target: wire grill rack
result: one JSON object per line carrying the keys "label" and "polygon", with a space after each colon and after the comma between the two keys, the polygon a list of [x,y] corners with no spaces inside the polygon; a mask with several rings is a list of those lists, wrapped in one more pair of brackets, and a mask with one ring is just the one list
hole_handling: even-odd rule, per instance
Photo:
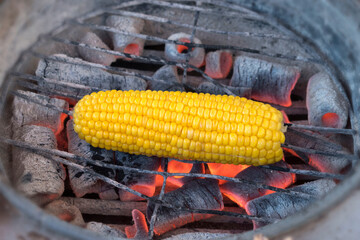
{"label": "wire grill rack", "polygon": [[[327,69],[327,63],[314,54],[304,57],[287,55],[280,53],[273,54],[265,51],[229,45],[196,44],[192,41],[198,32],[205,32],[214,36],[223,35],[230,38],[236,36],[265,39],[280,39],[286,41],[293,41],[301,45],[305,43],[290,32],[280,29],[287,34],[262,33],[239,31],[228,31],[198,26],[199,17],[211,14],[236,18],[254,22],[273,22],[268,19],[240,6],[230,6],[220,1],[204,0],[192,1],[171,2],[163,1],[133,1],[101,9],[78,18],[66,21],[62,26],[50,33],[39,37],[39,42],[23,54],[20,61],[24,62],[30,58],[47,59],[55,61],[68,63],[66,58],[45,54],[38,50],[38,46],[45,42],[52,42],[62,44],[66,46],[80,47],[120,57],[130,58],[134,62],[145,64],[170,65],[183,69],[183,73],[181,85],[190,91],[197,91],[187,83],[188,69],[191,68],[205,80],[215,84],[223,89],[228,95],[235,95],[225,85],[211,78],[201,69],[189,64],[189,53],[184,64],[153,56],[138,56],[92,46],[63,37],[61,33],[66,29],[76,27],[126,35],[162,44],[171,43],[184,45],[189,48],[200,47],[209,50],[216,50],[223,49],[241,53],[247,53],[296,62],[302,62],[316,64]],[[156,204],[150,222],[149,238],[153,238],[158,208],[162,206],[195,213],[214,214],[243,218],[251,220],[261,220],[272,221],[272,219],[225,211],[191,209],[168,202],[164,196],[167,178],[176,176],[210,178],[254,185],[258,188],[271,190],[309,199],[316,199],[316,197],[309,194],[298,192],[288,189],[282,189],[250,181],[234,178],[208,174],[182,173],[168,173],[166,159],[163,172],[140,169],[99,162],[59,150],[49,149],[34,146],[28,143],[21,142],[0,136],[0,141],[46,157],[50,159],[94,175],[99,179],[118,188],[129,192]],[[92,22],[91,19],[104,15],[117,15],[140,18],[152,22],[183,27],[191,34],[191,41],[187,43],[165,39],[161,37],[143,34],[138,34],[122,31],[103,25]],[[103,168],[118,169],[140,173],[155,174],[163,177],[163,183],[159,196],[155,199],[134,190],[114,180],[95,172],[87,167],[82,166],[81,163],[86,163]],[[68,88],[86,90],[90,93],[101,89],[78,84],[73,84],[40,77],[16,69],[7,75],[16,85],[28,89],[41,92],[51,96],[55,95],[69,98],[78,99],[78,97],[67,93],[48,90],[38,85],[38,81],[45,81],[64,86]],[[189,11],[193,15],[192,24],[183,23],[175,20],[133,11],[125,10],[142,4],[158,7],[171,8],[180,11]],[[322,132],[329,134],[344,134],[352,136],[356,133],[351,129],[337,129],[291,124],[287,124],[290,130],[309,138],[314,138],[302,130]],[[135,76],[148,81],[160,81],[150,76],[131,69],[109,66],[87,62],[73,64],[84,65],[109,71],[120,75]],[[308,170],[294,169],[269,166],[259,166],[267,169],[317,177],[343,180],[346,175]],[[354,162],[358,160],[357,156],[352,154],[339,152],[328,152],[288,145],[282,146],[299,152],[347,158]],[[32,98],[15,91],[8,92],[36,104],[42,104]],[[57,108],[51,105],[43,106],[71,115],[71,111]],[[0,107],[5,107],[6,96],[2,96]]]}

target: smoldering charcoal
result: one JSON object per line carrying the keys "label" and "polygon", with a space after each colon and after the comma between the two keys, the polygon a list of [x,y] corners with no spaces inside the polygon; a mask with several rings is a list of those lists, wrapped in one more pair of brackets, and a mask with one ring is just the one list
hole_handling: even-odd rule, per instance
{"label": "smoldering charcoal", "polygon": [[[245,180],[280,188],[284,188],[287,187],[293,183],[295,179],[295,175],[291,173],[250,166],[236,175],[235,178],[237,178]],[[221,185],[220,188],[221,192],[237,203],[240,207],[244,207],[247,202],[251,200],[259,197],[269,193],[269,190],[264,189],[260,189],[256,186],[252,184],[242,183],[238,183],[229,181]],[[282,161],[274,164],[272,166],[286,168],[290,168],[292,166]]]}
{"label": "smoldering charcoal", "polygon": [[[123,184],[148,196],[153,196],[155,189],[155,185],[156,175],[152,174],[133,172],[128,171],[124,170],[118,170],[116,176],[116,180]],[[159,169],[160,163],[160,159],[156,157],[150,157],[142,155],[137,155],[120,152],[116,151],[115,154],[116,164],[123,166],[141,169],[146,170],[151,170],[155,171]],[[142,199],[134,194],[119,189],[119,196],[122,201],[130,201]]]}
{"label": "smoldering charcoal", "polygon": [[252,98],[256,100],[272,103],[284,106],[291,106],[291,101],[290,97],[292,90],[300,76],[300,70],[296,67],[274,63],[264,60],[246,56],[237,56],[234,61],[233,74],[230,85],[236,87],[247,87],[252,89],[251,94]]}
{"label": "smoldering charcoal", "polygon": [[[305,208],[315,200],[311,200],[300,196],[289,195],[291,194],[277,192],[272,194],[266,195],[248,202],[245,207],[247,214],[262,217],[266,217],[272,219],[283,219]],[[319,198],[332,189],[336,186],[335,181],[328,179],[322,179],[307,183],[289,189],[294,191],[311,194],[316,198]],[[253,221],[255,229],[265,225],[269,224],[269,222],[261,221]]]}
{"label": "smoldering charcoal", "polygon": [[[94,50],[93,50],[83,47],[79,46],[81,47],[78,47],[78,51],[81,57],[85,60],[91,62],[102,64],[107,66],[111,64],[112,62],[116,61],[116,57],[113,55]],[[99,37],[99,36],[92,32],[87,32],[80,40],[81,43],[94,47],[102,48],[103,49],[110,50],[110,49]]]}
{"label": "smoldering charcoal", "polygon": [[[119,33],[109,32],[110,36],[113,42],[114,50],[131,54],[137,55],[141,55],[142,53],[145,40],[128,35],[123,34]],[[116,15],[110,15],[106,20],[106,25],[114,28],[122,32],[135,33],[141,33],[143,29],[144,25],[144,20],[137,18],[127,17]]]}
{"label": "smoldering charcoal", "polygon": [[[88,193],[98,193],[100,198],[105,199],[117,199],[117,194],[114,187],[97,179],[93,174],[85,172],[76,168],[68,167],[69,178],[71,187],[74,193],[77,197],[81,197]],[[103,149],[93,147],[85,141],[80,139],[73,129],[73,122],[71,119],[67,124],[68,151],[76,155],[90,159],[95,161],[99,161],[107,163],[112,163],[113,159],[113,152]],[[83,163],[84,166],[88,167],[96,172],[106,176],[110,178],[114,179],[115,175],[115,171],[111,169],[99,167],[92,165],[88,165],[85,163]]]}
{"label": "smoldering charcoal", "polygon": [[[66,174],[64,167],[60,164],[40,155],[26,151],[26,150],[13,147],[13,174],[16,188],[21,192],[39,204],[47,203],[61,196],[64,191],[64,182]],[[31,125],[27,125],[17,129],[13,136],[14,139],[45,148],[52,149],[56,149],[56,139],[52,130],[46,127]]]}
{"label": "smoldering charcoal", "polygon": [[320,72],[311,77],[308,83],[307,90],[306,100],[306,104],[308,111],[308,120],[311,125],[332,127],[339,128],[343,128],[346,126],[348,119],[349,107],[349,101],[346,97],[344,90],[341,86],[336,85],[335,83],[328,74]]}
{"label": "smoldering charcoal", "polygon": [[181,82],[177,72],[177,67],[175,66],[165,65],[156,71],[153,76],[153,81],[149,81],[149,89],[151,90],[172,91],[184,91],[184,87],[180,84]]}
{"label": "smoldering charcoal", "polygon": [[[313,149],[327,152],[348,153],[350,151],[342,146],[337,142],[330,137],[326,137],[318,133],[312,132],[307,132],[305,136],[293,131],[288,131],[285,136],[286,136],[285,143],[309,149]],[[329,156],[321,154],[317,154],[299,153],[300,157],[304,158],[303,155],[308,159],[302,159],[312,166],[322,172],[336,173],[340,173],[346,169],[350,164],[350,160],[340,156]]]}
{"label": "smoldering charcoal", "polygon": [[[18,131],[18,128],[25,125],[40,125],[45,126],[49,128],[55,133],[60,131],[64,126],[62,126],[62,119],[63,115],[61,111],[54,110],[36,103],[19,96],[15,96],[12,106],[12,128],[14,132]],[[41,103],[42,105],[46,105],[48,104],[57,108],[60,110],[64,109],[65,110],[69,110],[69,105],[66,101],[59,99],[46,96],[27,91],[18,90],[17,93],[24,95],[34,101]]]}
{"label": "smoldering charcoal", "polygon": [[[165,194],[163,200],[172,205],[191,209],[214,210],[221,210],[224,208],[223,199],[218,185],[218,181],[214,179],[197,179],[187,183],[180,188]],[[159,207],[157,214],[157,219],[154,230],[156,234],[161,234],[175,228],[180,227],[188,223],[211,217],[209,214],[200,214],[176,210],[175,208]],[[147,215],[149,221],[154,211],[155,205],[152,201],[148,202]]]}
{"label": "smoldering charcoal", "polygon": [[62,54],[57,54],[52,56],[62,61],[58,61],[49,59],[41,59],[36,70],[36,75],[40,77],[57,80],[66,83],[78,84],[83,88],[80,88],[65,86],[47,81],[43,80],[39,82],[40,87],[45,89],[62,93],[62,92],[71,94],[80,98],[94,91],[88,87],[103,90],[110,90],[114,89],[121,90],[145,90],[147,86],[146,81],[140,78],[132,76],[124,76],[110,73],[101,69],[86,65],[87,62],[78,58],[72,58]]}

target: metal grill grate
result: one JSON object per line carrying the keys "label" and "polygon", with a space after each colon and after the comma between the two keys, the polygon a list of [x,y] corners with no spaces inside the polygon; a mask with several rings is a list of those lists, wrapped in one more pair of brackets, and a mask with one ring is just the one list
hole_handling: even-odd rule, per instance
{"label": "metal grill grate", "polygon": [[[296,62],[303,62],[317,64],[327,69],[327,64],[319,56],[293,56],[280,53],[270,53],[262,50],[245,48],[230,45],[196,44],[192,41],[198,31],[205,32],[214,36],[223,35],[230,38],[236,36],[264,39],[280,39],[284,41],[293,41],[301,45],[305,44],[294,35],[284,35],[269,33],[257,33],[242,31],[226,31],[219,29],[214,29],[198,26],[200,16],[211,14],[244,19],[254,22],[270,22],[264,18],[249,10],[238,6],[228,10],[227,5],[220,2],[206,0],[208,1],[186,1],[179,3],[160,1],[135,1],[122,4],[116,7],[102,9],[79,18],[67,21],[58,29],[49,34],[42,36],[32,49],[25,52],[21,60],[23,62],[30,58],[47,59],[54,61],[69,63],[67,59],[57,56],[50,56],[39,51],[39,46],[45,42],[51,42],[98,51],[120,57],[130,58],[133,62],[145,64],[168,65],[176,66],[183,70],[182,85],[190,91],[197,91],[188,82],[188,69],[191,68],[205,80],[215,84],[223,89],[228,95],[236,95],[224,84],[220,83],[204,73],[201,69],[189,64],[189,53],[185,63],[172,62],[160,57],[150,56],[138,56],[91,46],[77,41],[71,40],[61,36],[63,31],[74,26],[127,35],[161,44],[171,43],[184,45],[189,48],[200,47],[209,50],[217,50],[222,49],[247,53]],[[283,189],[240,179],[207,174],[183,173],[167,173],[167,160],[163,172],[133,168],[98,162],[63,151],[36,147],[30,144],[0,137],[1,141],[6,143],[46,157],[52,160],[92,174],[101,180],[128,192],[155,203],[155,209],[151,217],[149,237],[153,237],[158,207],[163,206],[189,212],[198,213],[223,215],[254,220],[272,221],[272,219],[226,211],[191,209],[178,206],[168,202],[164,196],[167,178],[176,176],[209,178],[241,183],[252,184],[258,188],[281,192],[300,197],[314,199],[311,195],[287,189]],[[187,43],[165,39],[161,37],[126,32],[92,22],[93,18],[108,14],[139,18],[149,21],[186,28],[191,34],[191,41]],[[140,173],[155,174],[163,177],[163,183],[158,199],[151,198],[79,164],[85,162],[102,168],[119,169]],[[90,92],[102,90],[101,89],[78,84],[71,84],[51,79],[38,77],[24,72],[14,71],[8,74],[10,78],[14,79],[19,86],[44,93],[50,96],[55,95],[69,98],[78,99],[78,97],[70,94],[45,89],[37,84],[40,80],[50,82],[57,85],[62,85],[68,88],[86,90]],[[132,11],[126,9],[142,4],[176,9],[183,11],[191,11],[193,16],[193,24],[182,23],[175,20]],[[307,134],[304,130],[323,132],[329,134],[337,134],[354,135],[355,131],[351,129],[336,129],[295,124],[287,124],[290,130],[309,138],[315,138]],[[84,65],[105,70],[124,75],[139,77],[147,81],[160,81],[148,75],[129,69],[92,63],[70,63],[73,64]],[[261,168],[323,178],[329,178],[343,180],[345,175],[308,170],[294,169],[269,166],[261,166]],[[305,153],[340,157],[354,161],[358,160],[357,156],[347,153],[322,151],[284,144],[283,147]],[[13,91],[10,93],[36,104],[42,104],[29,97]],[[44,106],[71,115],[71,112],[48,105]],[[323,141],[320,139],[313,139],[317,141]]]}

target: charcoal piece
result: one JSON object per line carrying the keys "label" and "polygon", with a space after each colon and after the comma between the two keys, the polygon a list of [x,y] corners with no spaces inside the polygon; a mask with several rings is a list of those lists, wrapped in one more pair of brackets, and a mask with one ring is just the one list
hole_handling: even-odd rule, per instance
{"label": "charcoal piece", "polygon": [[166,240],[202,240],[221,239],[227,239],[225,238],[230,237],[234,234],[228,233],[217,233],[210,231],[212,232],[188,232],[180,234],[173,235],[170,237],[163,239]]}
{"label": "charcoal piece", "polygon": [[[60,133],[64,127],[63,122],[67,115],[61,112],[62,109],[67,110],[69,109],[69,105],[66,101],[59,99],[46,96],[27,91],[18,90],[17,92],[28,97],[33,100],[42,104],[42,105],[36,103],[18,96],[15,96],[13,101],[12,108],[12,128],[14,133],[21,127],[27,125],[40,125],[49,128],[56,134]],[[55,107],[61,111],[59,111],[43,106],[48,104]]]}
{"label": "charcoal piece", "polygon": [[[214,179],[197,179],[187,183],[181,187],[164,195],[163,200],[176,207],[180,207],[193,209],[212,210],[221,210],[224,208],[223,199],[218,185],[218,181]],[[160,207],[159,206],[157,213],[157,221],[155,222],[154,231],[157,234],[162,234],[168,231],[182,226],[188,223],[211,217],[211,214],[205,214],[193,213],[185,211],[180,211],[175,208]],[[152,215],[156,204],[149,200],[146,214],[149,222]]]}
{"label": "charcoal piece", "polygon": [[[204,164],[200,163],[185,163],[180,161],[174,160],[170,160],[168,164],[168,172],[173,173],[197,173],[201,174],[205,173],[205,169]],[[167,178],[167,182],[172,184],[178,187],[180,187],[187,183],[187,182],[191,181],[195,179],[195,177],[184,177],[176,176],[174,177],[169,177]],[[164,169],[164,161],[162,161],[162,169]],[[186,171],[185,169],[189,169],[190,167],[190,171]],[[161,184],[162,186],[162,182],[161,180]]]}
{"label": "charcoal piece", "polygon": [[[112,33],[111,31],[110,36],[113,42],[114,50],[126,53],[140,56],[142,54],[145,41],[144,39],[137,38],[133,36],[121,34],[122,33]],[[144,21],[142,19],[115,15],[110,15],[106,20],[106,25],[114,28],[120,31],[130,33],[141,33],[143,29],[144,25]]]}
{"label": "charcoal piece", "polygon": [[251,93],[251,97],[256,100],[272,103],[284,106],[291,106],[292,103],[290,98],[291,92],[300,76],[300,72],[298,68],[290,66],[269,62],[265,60],[244,56],[238,56],[235,60],[233,70],[233,75],[231,79],[230,85],[236,87],[247,87],[252,89]]}
{"label": "charcoal piece", "polygon": [[349,110],[349,100],[347,99],[343,89],[339,86],[334,83],[330,76],[325,73],[318,73],[313,76],[310,79],[307,87],[306,104],[308,111],[308,120],[311,125],[320,126],[332,127],[337,128],[343,128],[347,125]]}
{"label": "charcoal piece", "polygon": [[[40,155],[18,148],[14,147],[12,152],[13,156],[13,174],[14,184],[19,191],[39,204],[45,204],[61,196],[64,190],[64,182],[66,175],[65,169],[62,164],[53,161]],[[14,139],[19,141],[28,143],[38,147],[49,149],[56,149],[56,139],[54,134],[51,129],[45,127],[32,125],[27,125],[17,129],[13,136]]]}
{"label": "charcoal piece", "polygon": [[[189,64],[194,66],[197,67],[201,67],[204,63],[205,52],[204,48],[196,47],[190,50],[186,46],[182,45],[178,45],[171,43],[166,43],[165,46],[165,58],[170,61],[174,61],[180,63],[186,63],[187,59]],[[186,43],[190,43],[191,41],[191,35],[184,33],[175,33],[168,37],[168,40],[173,40],[180,41]],[[202,43],[198,38],[194,37],[193,42],[197,44],[202,44]],[[183,52],[184,50],[189,51],[187,52]],[[189,68],[188,71],[189,71],[193,70]]]}
{"label": "charcoal piece", "polygon": [[[61,93],[67,93],[80,98],[92,92],[91,88],[98,88],[104,90],[110,90],[114,89],[119,90],[145,90],[147,86],[146,80],[133,76],[124,76],[110,73],[99,68],[85,65],[89,63],[79,58],[72,58],[62,54],[57,54],[53,56],[67,62],[65,62],[48,59],[41,59],[36,70],[36,75],[44,78],[56,80],[55,82],[42,79],[38,84],[45,89]],[[70,86],[57,84],[57,81],[68,84],[81,87],[82,88],[77,88]]]}
{"label": "charcoal piece", "polygon": [[55,200],[44,207],[44,210],[49,213],[57,217],[62,220],[81,227],[85,225],[82,215],[79,209],[75,206],[69,203],[65,202],[61,200]]}
{"label": "charcoal piece", "polygon": [[91,221],[93,222],[88,222],[85,227],[85,228],[89,230],[97,233],[104,236],[109,237],[122,238],[126,238],[126,236],[124,233],[117,229],[111,227],[103,223],[97,222]]}
{"label": "charcoal piece", "polygon": [[216,51],[207,53],[205,60],[206,62],[205,73],[211,77],[211,78],[218,79],[226,78],[230,71],[233,63],[232,54],[231,52],[223,50],[220,50]]}
{"label": "charcoal piece", "polygon": [[[81,57],[85,60],[91,62],[102,64],[108,66],[113,62],[116,61],[116,57],[113,55],[83,47],[78,47],[78,51]],[[94,47],[102,48],[103,49],[110,50],[110,49],[95,33],[91,32],[87,32],[80,40],[81,43]]]}
{"label": "charcoal piece", "polygon": [[180,84],[181,82],[178,75],[176,66],[165,65],[159,69],[154,73],[153,78],[154,80],[149,82],[149,89],[151,90],[172,91],[184,91],[184,87]]}
{"label": "charcoal piece", "polygon": [[[125,170],[118,170],[116,176],[116,180],[121,183],[129,187],[134,190],[151,197],[154,194],[156,185],[156,175],[152,174],[140,173],[136,172],[132,172]],[[117,165],[135,168],[146,170],[151,170],[155,171],[159,169],[160,165],[160,159],[156,157],[150,157],[142,155],[137,155],[120,152],[116,152],[115,155]],[[119,194],[120,200],[124,201],[128,201],[141,200],[141,198],[133,194],[123,190],[119,190]]]}
{"label": "charcoal piece", "polygon": [[227,88],[229,90],[237,96],[249,98],[251,97],[251,88],[246,87],[242,87],[224,86],[225,87],[223,88],[214,84],[215,83],[207,82],[205,81],[198,86],[197,89],[198,92],[207,93],[218,95],[229,95],[225,92],[224,88]]}
{"label": "charcoal piece", "polygon": [[[259,184],[263,184],[279,188],[285,188],[290,185],[295,181],[295,175],[291,173],[278,171],[250,166],[235,176],[235,178],[241,179],[254,182]],[[221,185],[220,188],[221,192],[235,202],[242,208],[246,205],[247,202],[251,200],[272,192],[272,191],[265,189],[261,189],[251,184],[231,182],[230,181]],[[277,163],[270,165],[276,167],[291,168],[291,166],[282,161]]]}
{"label": "charcoal piece", "polygon": [[136,209],[135,208],[132,212],[132,216],[134,224],[131,226],[125,227],[125,231],[127,238],[139,239],[139,240],[148,238],[148,228],[145,216],[143,213]]}
{"label": "charcoal piece", "polygon": [[[93,147],[85,141],[80,139],[73,129],[73,120],[70,120],[67,124],[68,148],[69,152],[79,156],[94,160],[95,161],[100,161],[106,163],[112,163],[113,159],[113,152],[103,149]],[[68,167],[69,178],[71,187],[74,193],[77,197],[81,197],[88,193],[96,193],[100,194],[104,192],[111,191],[112,187],[105,183],[100,181],[93,174],[84,172],[76,168]],[[105,176],[113,179],[115,176],[115,171],[107,168],[103,168],[89,164],[83,163],[83,165],[88,167],[96,172]]]}
{"label": "charcoal piece", "polygon": [[[304,148],[308,149],[312,149],[321,151],[330,152],[349,153],[349,150],[338,144],[335,140],[330,137],[326,137],[318,133],[312,132],[306,132],[307,135],[302,135],[296,132],[292,131],[287,131],[285,134],[285,144],[293,145]],[[311,166],[317,169],[322,172],[334,173],[336,174],[341,173],[351,164],[350,160],[342,157],[333,156],[329,156],[321,154],[299,153],[295,152],[298,156],[308,163]]]}
{"label": "charcoal piece", "polygon": [[[279,193],[279,192],[260,197],[250,201],[246,204],[245,209],[248,215],[253,215],[259,217],[265,217],[271,219],[283,219],[305,208],[314,201],[313,200],[299,196],[296,196],[285,193]],[[333,189],[336,185],[334,181],[329,179],[322,179],[311,182],[291,188],[289,190],[310,194],[318,198],[322,197],[326,193]],[[253,221],[255,229],[263,226],[269,224],[269,222],[263,221]]]}

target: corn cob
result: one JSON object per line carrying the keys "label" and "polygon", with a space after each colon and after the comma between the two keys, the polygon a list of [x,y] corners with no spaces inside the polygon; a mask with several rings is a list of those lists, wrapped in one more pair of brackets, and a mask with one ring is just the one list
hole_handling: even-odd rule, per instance
{"label": "corn cob", "polygon": [[285,142],[283,119],[282,113],[269,105],[239,97],[214,95],[200,93],[156,91],[120,91],[112,90],[96,92],[86,96],[77,103],[73,111],[74,123],[74,129],[82,140],[84,139],[93,146],[111,150],[151,156],[168,157],[180,159],[188,159],[220,163],[258,165],[270,164],[281,160],[284,155],[280,144]]}

